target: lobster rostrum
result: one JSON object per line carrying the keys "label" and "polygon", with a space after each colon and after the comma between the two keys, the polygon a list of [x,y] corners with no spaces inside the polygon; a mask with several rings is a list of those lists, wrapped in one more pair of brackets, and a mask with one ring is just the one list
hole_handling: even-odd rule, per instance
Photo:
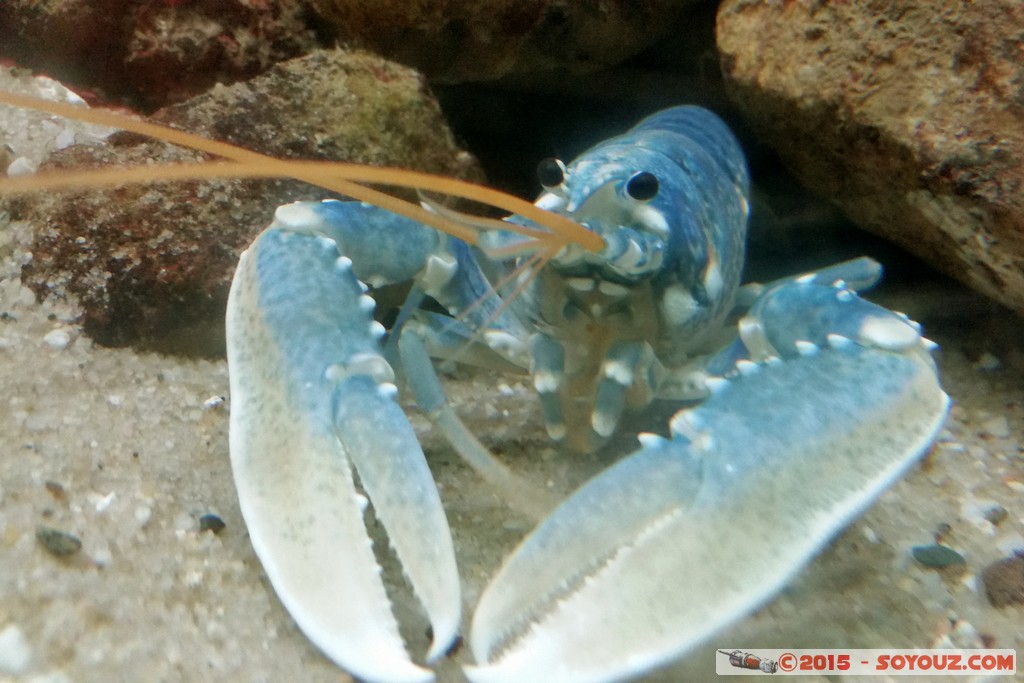
{"label": "lobster rostrum", "polygon": [[[485,195],[516,214],[502,222],[466,216],[428,201],[412,209],[360,184],[378,181],[479,198],[462,184],[417,174],[379,176],[380,170],[282,161],[189,137],[179,141],[229,158],[200,172],[212,175],[286,175],[332,187],[361,201],[302,202],[279,207],[272,224],[242,253],[229,297],[227,322],[231,399],[230,452],[239,501],[256,553],[282,602],[305,634],[340,667],[365,680],[423,682],[459,634],[462,617],[456,554],[442,503],[414,431],[398,400],[401,385],[457,451],[516,508],[541,519],[486,588],[472,617],[468,640],[477,664],[465,671],[471,681],[612,681],[640,675],[676,658],[766,601],[929,448],[949,408],[919,325],[856,295],[879,280],[881,267],[866,257],[771,283],[741,285],[750,183],[741,149],[724,123],[706,109],[683,105],[654,114],[621,135],[600,143],[569,164],[548,159],[537,170],[544,191],[535,205]],[[661,434],[640,433],[637,449],[558,503],[529,486],[486,451],[447,403],[433,360],[446,359],[531,375],[549,435],[575,450],[599,449],[616,432],[624,413],[642,411],[656,400],[679,404]],[[399,631],[364,521],[370,505],[433,627],[433,645],[422,659],[410,656]],[[410,295],[390,333],[374,320],[374,287],[410,282]],[[47,181],[38,179],[0,184],[0,192],[41,188]],[[3,103],[44,107],[3,93]],[[451,315],[420,306],[431,299]]]}

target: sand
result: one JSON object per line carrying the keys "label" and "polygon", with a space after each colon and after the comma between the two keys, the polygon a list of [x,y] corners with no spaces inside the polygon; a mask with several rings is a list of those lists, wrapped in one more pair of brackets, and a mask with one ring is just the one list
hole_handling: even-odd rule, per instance
{"label": "sand", "polygon": [[[99,347],[80,333],[74,301],[37,301],[19,280],[20,267],[30,256],[32,227],[0,218],[0,584],[0,681],[341,681],[349,679],[302,636],[274,595],[249,544],[231,480],[226,432],[230,405],[226,363]],[[832,544],[772,603],[697,649],[683,662],[648,679],[660,681],[710,678],[716,648],[795,647],[997,646],[1024,650],[1024,614],[1021,607],[993,608],[979,578],[984,567],[1024,546],[1024,359],[1021,320],[940,278],[901,284],[880,293],[883,300],[920,318],[943,349],[938,358],[945,387],[954,400],[951,416],[929,456]],[[525,380],[461,372],[447,383],[457,408],[490,448],[539,486],[565,493],[623,452],[574,457],[557,451],[547,440]],[[530,521],[512,512],[416,417],[452,525],[463,581],[466,614],[503,556],[530,527]],[[945,524],[943,541],[967,558],[962,571],[926,569],[912,558],[910,547],[930,543]],[[428,641],[409,594],[398,590],[395,608],[411,625],[405,630],[413,651],[422,654]],[[36,537],[41,526],[73,534],[82,548],[66,557],[55,557]],[[440,681],[462,681],[457,665],[472,659],[465,647],[439,668]],[[213,513],[226,524],[218,533],[200,528],[200,518]],[[996,525],[985,518],[998,506],[1007,513]]]}

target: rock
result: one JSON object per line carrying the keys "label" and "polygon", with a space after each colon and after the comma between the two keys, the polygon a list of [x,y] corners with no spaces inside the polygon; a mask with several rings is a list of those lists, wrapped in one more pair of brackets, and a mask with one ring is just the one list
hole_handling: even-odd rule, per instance
{"label": "rock", "polygon": [[68,557],[77,553],[81,550],[82,546],[81,540],[76,536],[72,534],[61,530],[46,526],[39,526],[36,531],[36,538],[43,547],[51,554],[57,557],[64,558]]}
{"label": "rock", "polygon": [[[10,166],[18,164],[35,168],[54,151],[76,144],[99,144],[114,131],[109,128],[54,117],[30,110],[0,106],[0,148],[8,153],[7,171],[10,176]],[[0,91],[40,98],[87,108],[83,99],[60,83],[50,78],[40,76],[34,77],[24,70],[0,68]]]}
{"label": "rock", "polygon": [[44,343],[56,350],[61,350],[67,347],[71,341],[71,335],[68,330],[59,328],[49,331],[43,338]]}
{"label": "rock", "polygon": [[1009,421],[1006,415],[999,415],[984,420],[981,425],[981,431],[990,437],[1004,439],[1009,438],[1012,432],[1010,426]]}
{"label": "rock", "polygon": [[1007,519],[1009,513],[1004,506],[996,504],[985,511],[984,518],[992,524],[997,526]]}
{"label": "rock", "polygon": [[1016,555],[1015,556],[998,561],[986,567],[982,574],[982,578],[987,596],[991,604],[996,607],[1018,604],[1024,604],[1024,556]]}
{"label": "rock", "polygon": [[202,92],[219,82],[228,83],[254,76],[279,61],[307,53],[319,45],[309,21],[305,0],[220,0],[216,2],[138,2],[134,0],[5,0],[0,6],[0,56],[48,73],[68,82],[99,89],[109,96],[141,101],[150,108],[180,101]]}
{"label": "rock", "polygon": [[[238,254],[271,219],[276,206],[293,200],[325,198],[329,192],[291,181],[217,181],[169,183],[153,186],[133,185],[110,191],[31,195],[11,201],[11,216],[38,225],[32,260],[22,271],[23,280],[39,297],[73,295],[84,307],[83,330],[105,346],[133,344],[147,348],[209,355],[223,352],[223,307]],[[416,72],[362,52],[321,51],[277,66],[248,83],[216,88],[210,93],[157,113],[155,120],[279,157],[336,160],[404,167],[477,180],[481,178],[475,160],[457,147],[433,98]],[[205,160],[205,155],[120,133],[106,146],[72,147],[53,156],[49,168],[101,167],[159,162],[191,162]]]}
{"label": "rock", "polygon": [[67,492],[63,485],[58,482],[48,480],[43,483],[45,488],[56,501],[67,501]]}
{"label": "rock", "polygon": [[50,74],[77,87],[95,90],[101,99],[125,100],[150,109],[192,97],[217,83],[230,83],[250,78],[282,60],[306,54],[330,41],[347,46],[358,46],[416,68],[435,81],[449,83],[488,80],[511,75],[527,83],[558,87],[566,78],[614,66],[666,38],[686,31],[695,22],[683,20],[700,0],[604,0],[599,3],[577,3],[554,0],[450,0],[427,3],[390,0],[220,0],[212,2],[113,0],[7,0],[0,4],[0,57]]}
{"label": "rock", "polygon": [[669,0],[609,0],[599,3],[577,3],[548,0],[451,0],[429,3],[411,3],[406,0],[312,0],[339,40],[359,45],[423,71],[432,80],[449,83],[488,80],[514,74],[528,81],[556,82],[568,75],[590,72],[618,64],[669,34],[692,3]]}
{"label": "rock", "polygon": [[219,534],[226,526],[226,524],[217,514],[207,513],[199,517],[199,531],[209,531],[215,534]]}
{"label": "rock", "polygon": [[18,676],[27,672],[32,659],[32,653],[31,648],[21,628],[15,624],[9,624],[0,631],[0,674]]}
{"label": "rock", "polygon": [[960,565],[965,564],[966,560],[960,553],[947,546],[939,544],[932,544],[924,546],[916,546],[912,548],[912,554],[915,560],[926,567],[939,569],[948,567],[954,565]]}
{"label": "rock", "polygon": [[1024,104],[1020,96],[1024,67],[1018,47],[1024,42],[1024,5],[1014,0],[953,4],[932,0],[912,4],[830,3],[773,3],[726,0],[718,12],[718,42],[728,90],[753,126],[805,185],[833,200],[860,226],[890,239],[936,267],[1019,312],[1024,312],[1024,119]]}

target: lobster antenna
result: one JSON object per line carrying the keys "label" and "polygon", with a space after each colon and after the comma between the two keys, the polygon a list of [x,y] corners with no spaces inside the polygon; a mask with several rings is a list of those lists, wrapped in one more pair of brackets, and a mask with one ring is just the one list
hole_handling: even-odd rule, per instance
{"label": "lobster antenna", "polygon": [[[466,320],[471,312],[476,310],[492,297],[498,297],[500,302],[496,309],[488,315],[482,324],[473,326],[475,331],[446,361],[456,362],[474,343],[479,342],[490,327],[535,278],[540,271],[556,254],[558,250],[546,249],[532,251],[521,263],[495,283],[489,283],[489,291],[483,294],[455,316],[455,320]],[[508,294],[502,295],[500,290],[515,280],[517,284]]]}
{"label": "lobster antenna", "polygon": [[228,159],[235,163],[208,165],[186,164],[159,165],[127,169],[100,169],[82,173],[53,173],[27,177],[0,179],[0,194],[31,191],[110,186],[131,182],[226,177],[288,177],[364,201],[454,235],[475,244],[479,226],[475,217],[470,226],[431,212],[418,205],[358,184],[362,182],[414,188],[463,198],[519,214],[552,231],[538,238],[535,230],[520,230],[520,226],[502,223],[502,229],[522,232],[544,243],[544,249],[576,244],[589,251],[599,251],[604,245],[600,237],[572,221],[508,194],[468,182],[420,172],[332,162],[288,161],[255,152],[230,144],[110,112],[84,108],[0,91],[0,104],[26,108],[85,122],[117,128]]}

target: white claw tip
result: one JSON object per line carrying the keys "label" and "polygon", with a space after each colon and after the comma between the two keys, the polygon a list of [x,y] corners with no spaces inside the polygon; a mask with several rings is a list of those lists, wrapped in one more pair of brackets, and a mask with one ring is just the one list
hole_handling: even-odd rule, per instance
{"label": "white claw tip", "polygon": [[842,335],[836,334],[828,334],[826,337],[831,348],[840,350],[850,348],[853,343],[851,339]]}
{"label": "white claw tip", "polygon": [[564,439],[567,433],[567,429],[564,423],[559,422],[557,423],[546,423],[546,430],[550,438],[554,441],[560,441]]}
{"label": "white claw tip", "polygon": [[370,333],[373,338],[378,340],[382,338],[386,333],[386,329],[381,323],[377,321],[370,322],[369,329]]}
{"label": "white claw tip", "polygon": [[924,348],[930,352],[938,349],[940,345],[932,340],[925,337],[921,337],[921,343]]}
{"label": "white claw tip", "polygon": [[663,437],[653,433],[642,432],[637,434],[637,438],[641,446],[645,448],[656,448],[668,441]]}
{"label": "white claw tip", "polygon": [[615,381],[620,385],[628,387],[633,383],[633,371],[628,365],[620,361],[610,360],[605,362],[602,368],[604,376]]}
{"label": "white claw tip", "polygon": [[896,317],[886,315],[869,317],[860,325],[859,334],[862,340],[876,347],[888,350],[897,351],[907,349],[918,343],[921,337],[913,326]]}
{"label": "white claw tip", "polygon": [[603,438],[608,438],[614,433],[617,422],[616,417],[596,410],[591,417],[591,425],[594,432]]}
{"label": "white claw tip", "polygon": [[803,356],[808,356],[813,355],[819,351],[818,346],[811,342],[806,340],[795,340],[795,346],[799,354]]}
{"label": "white claw tip", "polygon": [[337,258],[335,263],[336,267],[340,271],[345,272],[351,269],[352,265],[352,261],[349,257],[341,256]]}
{"label": "white claw tip", "polygon": [[394,399],[398,394],[398,389],[396,385],[388,382],[378,384],[377,388],[377,392],[380,397],[390,399]]}
{"label": "white claw tip", "polygon": [[366,313],[372,313],[376,306],[374,299],[368,295],[364,294],[359,296],[358,303],[360,310]]}
{"label": "white claw tip", "polygon": [[296,202],[278,207],[275,212],[275,222],[288,229],[297,230],[308,229],[319,224],[321,221],[320,217],[315,210],[313,210],[308,202]]}
{"label": "white claw tip", "polygon": [[741,375],[748,376],[759,371],[760,367],[756,362],[743,359],[736,362],[736,368]]}
{"label": "white claw tip", "polygon": [[582,292],[588,292],[594,289],[597,283],[593,278],[587,277],[579,277],[575,278],[567,278],[566,283],[571,289]]}
{"label": "white claw tip", "polygon": [[708,377],[704,379],[706,388],[714,395],[719,393],[729,385],[729,380],[721,377]]}
{"label": "white claw tip", "polygon": [[698,439],[703,430],[703,423],[695,412],[691,409],[682,409],[675,414],[669,421],[669,427],[673,434],[680,435],[692,442]]}
{"label": "white claw tip", "polygon": [[629,293],[629,289],[622,285],[608,281],[601,280],[598,288],[601,293],[614,298],[620,298],[625,296]]}
{"label": "white claw tip", "polygon": [[539,370],[534,373],[533,381],[534,387],[537,392],[542,394],[547,393],[557,393],[560,383],[560,376],[551,371],[543,370]]}

